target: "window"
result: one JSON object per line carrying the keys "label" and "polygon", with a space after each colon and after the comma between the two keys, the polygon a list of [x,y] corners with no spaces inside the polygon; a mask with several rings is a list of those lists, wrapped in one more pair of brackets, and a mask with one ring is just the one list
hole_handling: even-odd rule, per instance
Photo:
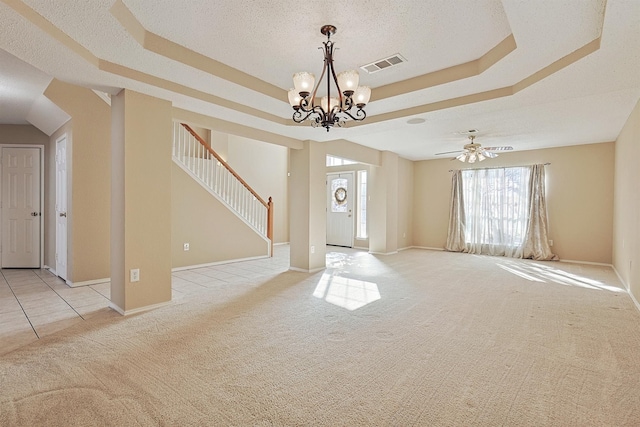
{"label": "window", "polygon": [[347,196],[348,180],[345,178],[336,178],[331,180],[331,191],[332,197],[331,208],[332,212],[337,213],[346,213],[348,210]]}
{"label": "window", "polygon": [[558,260],[557,256],[550,250],[545,192],[545,165],[540,164],[523,167],[463,170],[452,171],[451,202],[449,224],[445,249],[449,251],[505,256],[541,260]]}
{"label": "window", "polygon": [[334,166],[340,166],[347,165],[356,164],[356,162],[349,160],[336,157],[327,155],[326,158],[326,165],[327,167]]}
{"label": "window", "polygon": [[524,242],[529,213],[528,209],[530,168],[524,167],[481,169],[462,171],[463,195],[465,214],[465,243],[474,245],[491,246],[519,247]]}
{"label": "window", "polygon": [[367,170],[362,170],[357,173],[358,202],[358,206],[356,218],[356,228],[357,226],[356,235],[357,238],[365,239],[368,237],[367,230]]}

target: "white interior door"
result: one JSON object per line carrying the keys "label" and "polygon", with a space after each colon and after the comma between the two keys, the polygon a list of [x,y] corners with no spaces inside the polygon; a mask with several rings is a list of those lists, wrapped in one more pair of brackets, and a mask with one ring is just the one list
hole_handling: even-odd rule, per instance
{"label": "white interior door", "polygon": [[55,257],[56,265],[56,274],[63,279],[67,279],[67,160],[66,149],[67,145],[66,134],[56,141],[56,202],[55,206],[56,228],[56,253]]}
{"label": "white interior door", "polygon": [[354,176],[354,172],[343,172],[345,173],[327,174],[327,244],[332,245],[349,247],[353,247],[354,227],[354,211],[355,207]]}
{"label": "white interior door", "polygon": [[40,174],[41,169],[40,148],[30,148],[3,147],[2,153],[2,267],[15,268],[40,268],[41,211]]}

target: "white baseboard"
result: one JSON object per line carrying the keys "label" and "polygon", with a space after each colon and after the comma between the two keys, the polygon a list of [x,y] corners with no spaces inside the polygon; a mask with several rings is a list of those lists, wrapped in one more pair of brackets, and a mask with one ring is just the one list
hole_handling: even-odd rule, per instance
{"label": "white baseboard", "polygon": [[353,245],[353,249],[364,250],[368,250],[368,247],[354,246]]}
{"label": "white baseboard", "polygon": [[406,247],[398,248],[397,252],[398,250],[398,252],[403,251],[410,249],[414,248],[412,247],[414,246],[408,246]]}
{"label": "white baseboard", "polygon": [[131,315],[151,310],[166,306],[172,303],[169,301],[147,306],[141,307],[135,309],[129,310],[124,310],[112,302],[109,303],[109,308],[110,308],[122,315],[125,316]]}
{"label": "white baseboard", "polygon": [[630,288],[629,284],[623,279],[614,265],[611,265],[618,278],[623,285],[628,295],[629,295],[638,311],[640,311],[640,304],[631,291]]}
{"label": "white baseboard", "polygon": [[261,259],[269,258],[269,256],[258,256],[254,257],[250,257],[238,259],[228,260],[208,263],[188,266],[178,267],[172,268],[171,272],[176,272],[181,271],[209,267],[219,265],[232,263],[246,261]]}
{"label": "white baseboard", "polygon": [[640,304],[631,291],[627,291],[628,293],[635,305],[638,310],[639,312],[640,310]]}
{"label": "white baseboard", "polygon": [[369,254],[378,255],[393,255],[398,253],[397,249],[396,251],[388,252],[385,253],[381,252],[369,251]]}
{"label": "white baseboard", "polygon": [[593,262],[587,261],[572,260],[564,259],[560,259],[557,261],[561,262],[579,264],[593,265],[610,267],[613,268],[613,265],[608,263]]}
{"label": "white baseboard", "polygon": [[102,279],[98,279],[86,281],[78,282],[72,282],[68,280],[66,280],[66,284],[71,287],[77,287],[86,286],[110,282],[110,278],[104,278]]}
{"label": "white baseboard", "polygon": [[278,243],[274,243],[274,246],[278,246],[289,245],[289,242],[282,242]]}
{"label": "white baseboard", "polygon": [[289,270],[298,272],[309,273],[315,273],[326,269],[326,265],[325,267],[321,267],[314,269],[306,270],[308,269],[302,269],[294,267],[289,267]]}
{"label": "white baseboard", "polygon": [[411,246],[411,248],[416,249],[429,250],[440,251],[444,251],[444,248],[431,247],[417,246]]}
{"label": "white baseboard", "polygon": [[46,265],[43,265],[42,269],[46,270],[53,274],[57,276],[57,275],[56,271],[52,268]]}

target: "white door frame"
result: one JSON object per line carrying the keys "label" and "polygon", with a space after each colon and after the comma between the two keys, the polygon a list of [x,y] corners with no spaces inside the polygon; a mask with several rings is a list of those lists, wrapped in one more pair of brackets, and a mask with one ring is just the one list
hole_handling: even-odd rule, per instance
{"label": "white door frame", "polygon": [[[45,149],[44,145],[30,144],[0,144],[0,155],[3,148],[35,148],[40,149],[40,205],[41,215],[39,216],[40,222],[40,268],[44,268],[44,226],[45,222],[44,220],[45,216],[44,212],[46,208],[44,202],[44,179]],[[2,189],[2,173],[0,170],[0,196]],[[1,226],[0,228],[0,234],[2,231]],[[0,218],[0,224],[2,219]]]}
{"label": "white door frame", "polygon": [[[66,132],[56,139],[54,155],[55,159],[55,191],[54,208],[52,214],[54,216],[55,230],[55,252],[54,256],[55,262],[55,268],[54,273],[66,281],[68,276],[68,227],[69,213],[68,183],[69,169],[67,152],[69,144],[68,134]],[[66,222],[65,228],[66,236],[64,236],[64,271],[58,271],[59,263],[58,264],[59,255],[58,246],[60,242],[60,237],[58,231],[59,212],[58,201],[59,192],[58,183],[58,144],[64,140],[65,142],[65,177],[64,188],[67,195],[65,196],[66,204],[65,208]]]}

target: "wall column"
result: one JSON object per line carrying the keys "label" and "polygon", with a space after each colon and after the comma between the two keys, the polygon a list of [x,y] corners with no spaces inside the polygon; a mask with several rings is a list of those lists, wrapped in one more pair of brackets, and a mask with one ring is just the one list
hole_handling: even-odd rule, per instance
{"label": "wall column", "polygon": [[[89,89],[53,79],[44,94],[48,98],[72,118],[70,124],[64,126],[69,129],[67,133],[67,166],[68,170],[67,191],[68,195],[67,218],[67,283],[72,286],[108,281],[110,272],[109,261],[109,247],[110,243],[109,218],[110,200],[109,196],[110,170],[109,144],[111,119],[108,105]],[[51,267],[55,267],[55,253],[49,257]],[[52,185],[55,199],[55,179]],[[51,147],[55,154],[55,141]],[[55,242],[55,226],[53,236]]]}
{"label": "wall column", "polygon": [[369,249],[370,253],[387,254],[397,253],[398,203],[398,167],[399,159],[397,154],[385,150],[381,155],[381,167],[372,166],[368,186],[368,190],[371,197],[367,208],[369,212]]}
{"label": "wall column", "polygon": [[290,268],[293,270],[309,272],[318,271],[326,267],[326,148],[323,144],[312,141],[304,141],[302,150],[292,149],[290,153],[291,176],[289,185],[290,251]]}
{"label": "wall column", "polygon": [[[112,96],[112,136],[111,153],[112,157],[111,204],[111,307],[122,314],[128,314],[165,304],[171,300],[171,184],[172,114],[170,102],[124,89],[116,96]],[[131,269],[139,269],[139,282],[130,282]]]}

